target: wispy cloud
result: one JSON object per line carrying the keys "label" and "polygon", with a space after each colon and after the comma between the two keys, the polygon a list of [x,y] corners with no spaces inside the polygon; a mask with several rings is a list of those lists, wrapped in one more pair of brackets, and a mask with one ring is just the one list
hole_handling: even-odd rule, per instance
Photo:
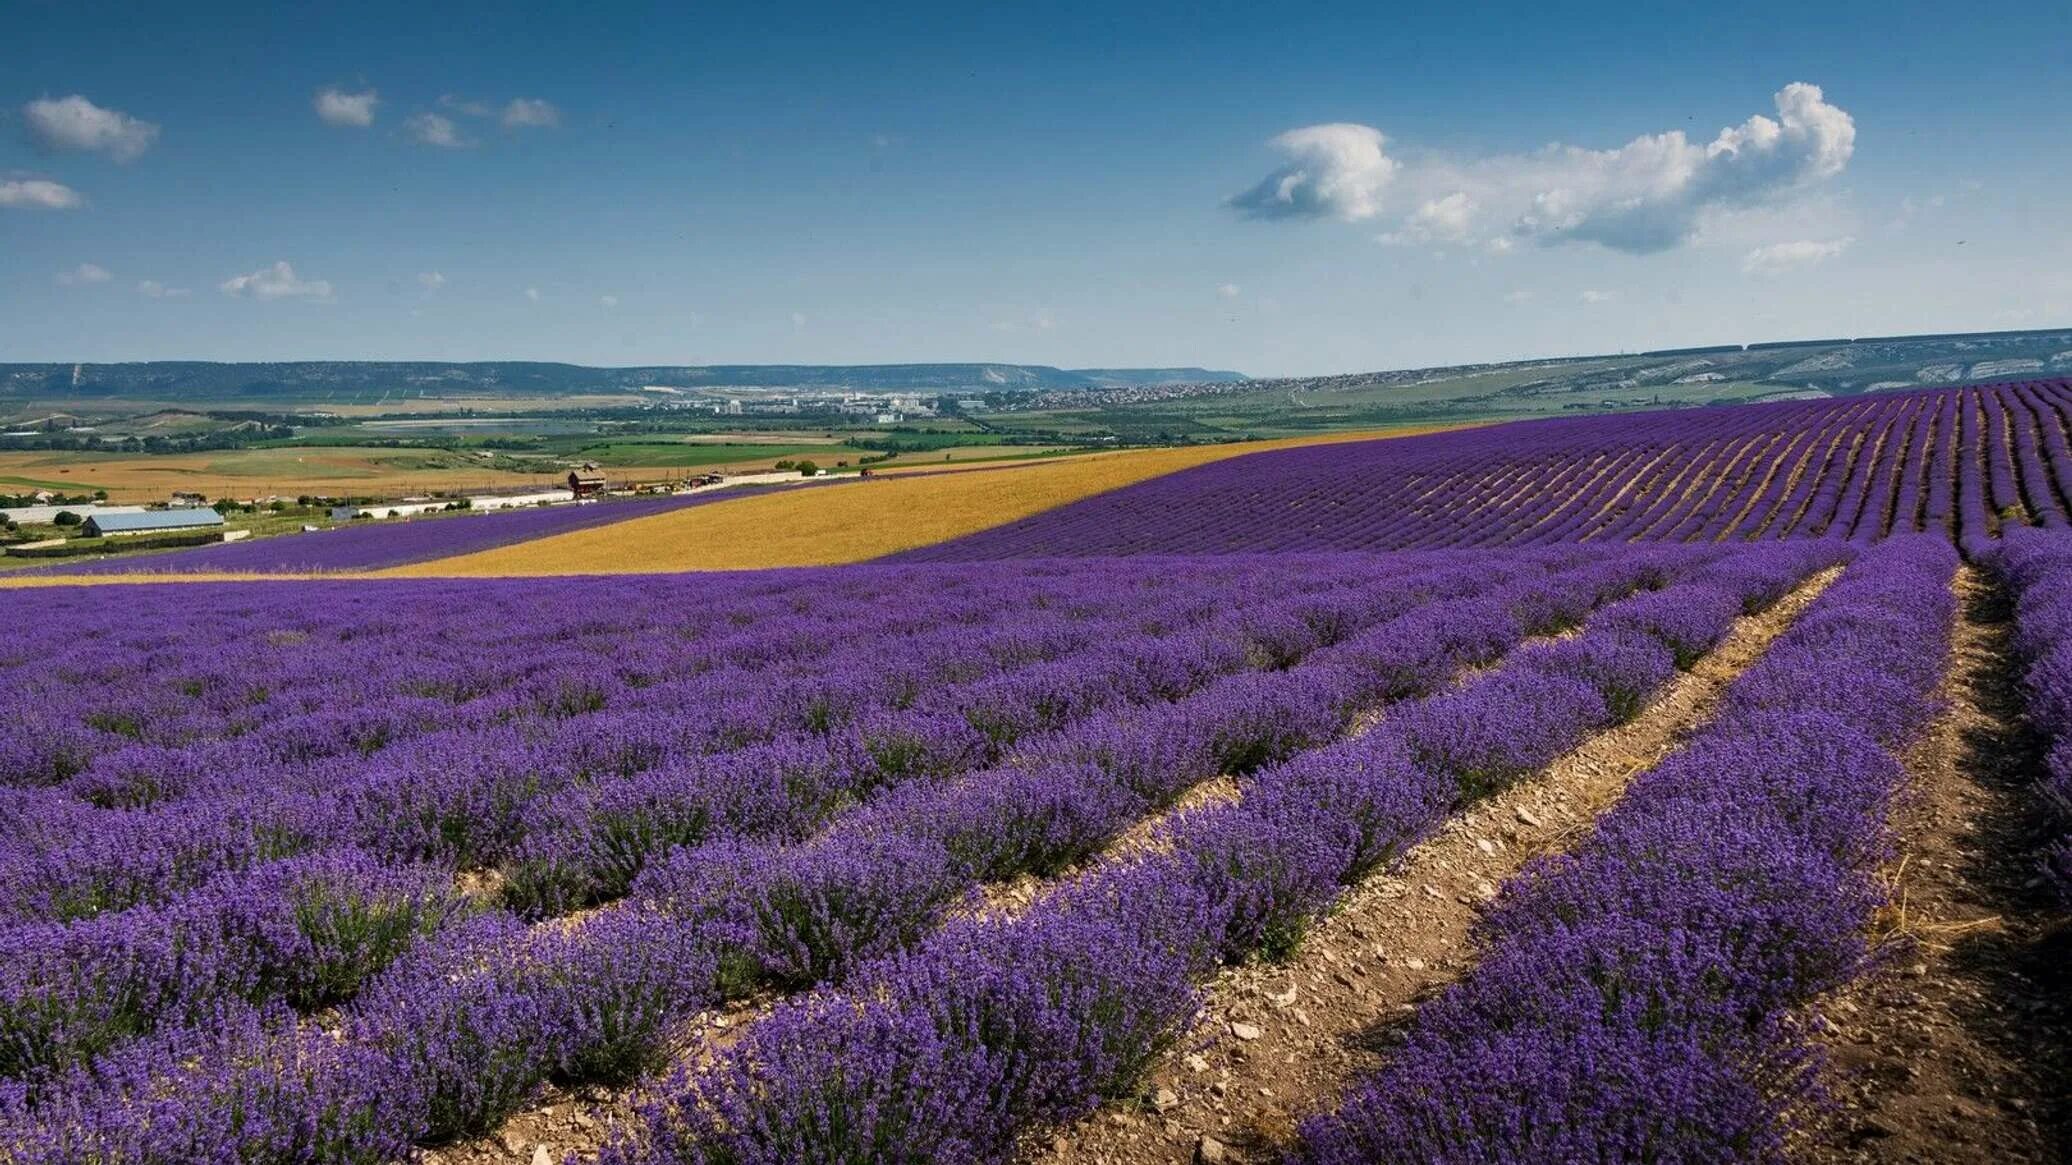
{"label": "wispy cloud", "polygon": [[415,281],[428,293],[435,292],[444,286],[448,279],[439,271],[426,271],[418,274]]}
{"label": "wispy cloud", "polygon": [[284,260],[251,273],[235,276],[222,282],[218,287],[226,294],[242,297],[248,294],[258,300],[300,299],[328,302],[333,296],[333,287],[328,281],[317,279],[304,279],[298,276],[289,262]]}
{"label": "wispy cloud", "polygon": [[620,304],[620,300],[618,296],[610,294],[606,294],[599,297],[598,302],[601,306],[607,309],[611,309],[615,308]]}
{"label": "wispy cloud", "polygon": [[1272,219],[1327,218],[1356,222],[1393,216],[1396,225],[1381,238],[1396,243],[1483,243],[1514,239],[1544,243],[1587,242],[1630,253],[1658,252],[1689,241],[1710,211],[1764,204],[1840,174],[1854,152],[1855,122],[1815,85],[1793,82],[1773,95],[1776,116],[1756,115],[1719,131],[1710,141],[1696,145],[1680,129],[1639,137],[1613,150],[1553,145],[1532,154],[1499,155],[1462,161],[1435,157],[1404,163],[1387,155],[1380,129],[1340,122],[1288,131],[1271,143],[1291,161],[1228,203],[1249,216]]}
{"label": "wispy cloud", "polygon": [[405,120],[405,129],[412,139],[422,144],[447,149],[461,149],[473,144],[461,135],[453,119],[435,113],[421,112]]}
{"label": "wispy cloud", "polygon": [[58,273],[55,278],[57,283],[66,286],[79,286],[107,282],[112,278],[111,273],[101,266],[91,263],[82,263],[73,268]]}
{"label": "wispy cloud", "polygon": [[479,100],[465,99],[453,94],[446,94],[439,97],[437,104],[442,108],[470,117],[488,117],[492,111],[488,104]]}
{"label": "wispy cloud", "polygon": [[317,91],[313,98],[313,107],[319,119],[329,125],[345,127],[367,127],[373,125],[379,100],[377,91],[371,88],[357,92],[349,92],[337,87],[325,87]]}
{"label": "wispy cloud", "polygon": [[1743,271],[1750,274],[1775,275],[1794,269],[1816,264],[1840,255],[1854,241],[1850,237],[1826,241],[1804,240],[1781,242],[1755,248],[1745,254],[1742,264]]}
{"label": "wispy cloud", "polygon": [[121,163],[133,160],[147,150],[159,135],[160,126],[96,104],[77,94],[58,99],[42,98],[28,102],[23,108],[23,122],[35,143],[47,151],[99,152]]}
{"label": "wispy cloud", "polygon": [[1220,297],[1227,299],[1237,299],[1241,294],[1242,289],[1237,283],[1226,282],[1218,285],[1217,292]]}
{"label": "wispy cloud", "polygon": [[1595,289],[1585,289],[1578,294],[1580,302],[1591,305],[1603,304],[1614,301],[1617,297],[1615,292]]}
{"label": "wispy cloud", "polygon": [[138,282],[135,288],[138,294],[151,298],[179,298],[191,295],[191,289],[169,287],[158,281],[146,279]]}
{"label": "wispy cloud", "polygon": [[85,204],[83,197],[70,187],[54,181],[33,178],[0,180],[0,208],[60,210],[77,208]]}
{"label": "wispy cloud", "polygon": [[506,129],[527,128],[547,128],[559,126],[561,122],[561,113],[557,107],[543,99],[521,97],[510,100],[503,109],[500,122]]}
{"label": "wispy cloud", "polygon": [[523,294],[528,301],[535,304],[540,302],[542,297],[538,288],[534,287],[529,287],[525,289]]}

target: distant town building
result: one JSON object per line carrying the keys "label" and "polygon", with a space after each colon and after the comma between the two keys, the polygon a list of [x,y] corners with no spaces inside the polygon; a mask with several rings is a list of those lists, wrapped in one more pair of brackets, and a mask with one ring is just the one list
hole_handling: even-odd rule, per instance
{"label": "distant town building", "polygon": [[199,492],[175,491],[171,495],[169,506],[175,509],[185,509],[199,507],[206,505],[206,497]]}

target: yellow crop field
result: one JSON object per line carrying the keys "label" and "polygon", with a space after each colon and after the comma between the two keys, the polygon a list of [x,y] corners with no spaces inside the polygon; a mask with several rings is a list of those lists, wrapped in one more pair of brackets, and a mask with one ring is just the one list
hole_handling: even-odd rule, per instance
{"label": "yellow crop field", "polygon": [[387,577],[495,577],[749,569],[858,562],[976,532],[1181,469],[1276,448],[1410,435],[1433,427],[1374,432],[1344,433],[1243,444],[1116,452],[979,470],[907,476],[751,497],[581,530],[518,544],[375,573]]}

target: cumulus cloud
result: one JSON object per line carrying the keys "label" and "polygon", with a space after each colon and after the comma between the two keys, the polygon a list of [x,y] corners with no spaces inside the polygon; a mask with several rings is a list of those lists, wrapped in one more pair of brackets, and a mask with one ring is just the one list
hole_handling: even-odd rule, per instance
{"label": "cumulus cloud", "polygon": [[254,272],[235,276],[218,285],[224,293],[240,297],[249,294],[258,300],[301,299],[326,302],[332,298],[333,286],[326,280],[306,280],[298,276],[288,261],[283,260]]}
{"label": "cumulus cloud", "polygon": [[416,279],[419,285],[427,292],[436,291],[445,285],[447,281],[443,274],[437,271],[428,271],[417,274]]}
{"label": "cumulus cloud", "polygon": [[367,127],[373,124],[379,99],[377,91],[371,88],[361,92],[348,92],[336,87],[326,87],[317,91],[313,99],[313,107],[319,119],[329,125],[347,127]]}
{"label": "cumulus cloud", "polygon": [[1248,190],[1229,199],[1228,204],[1248,216],[1265,219],[1332,218],[1344,221],[1370,220],[1380,212],[1382,191],[1393,179],[1400,164],[1384,153],[1385,135],[1372,127],[1348,123],[1331,123],[1293,129],[1274,138],[1270,145],[1290,161]]}
{"label": "cumulus cloud", "polygon": [[514,98],[502,109],[501,122],[506,129],[525,128],[543,128],[559,126],[562,116],[557,107],[545,100],[530,98]]}
{"label": "cumulus cloud", "polygon": [[23,121],[33,140],[45,150],[104,153],[118,162],[128,162],[146,151],[160,133],[159,127],[116,110],[100,107],[82,96],[74,95],[58,99],[42,98],[29,102],[23,109]]}
{"label": "cumulus cloud", "polygon": [[78,286],[106,282],[113,276],[106,269],[94,263],[81,263],[74,268],[57,274],[56,281],[63,286]]}
{"label": "cumulus cloud", "polygon": [[73,189],[60,183],[42,179],[0,179],[0,208],[29,209],[74,209],[84,204],[84,199]]}
{"label": "cumulus cloud", "polygon": [[1819,86],[1793,82],[1774,94],[1775,117],[1757,114],[1699,144],[1679,130],[1642,136],[1611,150],[1554,144],[1538,152],[1459,161],[1437,158],[1402,164],[1384,154],[1381,131],[1361,125],[1331,124],[1290,131],[1274,141],[1292,162],[1229,202],[1243,213],[1266,218],[1336,218],[1353,222],[1382,216],[1384,187],[1403,191],[1394,229],[1380,237],[1394,243],[1479,243],[1499,249],[1509,239],[1543,243],[1587,242],[1630,253],[1659,252],[1690,240],[1707,213],[1770,203],[1841,173],[1853,153],[1856,126],[1848,113],[1827,101]]}
{"label": "cumulus cloud", "polygon": [[158,281],[146,279],[139,281],[136,287],[137,293],[150,298],[174,298],[185,297],[191,294],[190,289],[169,287]]}
{"label": "cumulus cloud", "polygon": [[422,144],[449,149],[463,148],[471,144],[461,136],[454,121],[439,114],[424,112],[412,116],[405,121],[405,130],[414,140]]}
{"label": "cumulus cloud", "polygon": [[1829,241],[1803,240],[1781,242],[1758,247],[1747,252],[1742,261],[1742,271],[1752,274],[1773,275],[1797,268],[1813,265],[1840,255],[1854,240],[1845,237]]}

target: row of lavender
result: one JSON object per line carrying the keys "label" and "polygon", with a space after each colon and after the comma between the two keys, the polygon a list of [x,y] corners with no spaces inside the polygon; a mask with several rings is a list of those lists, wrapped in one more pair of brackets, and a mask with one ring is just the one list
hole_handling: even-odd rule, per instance
{"label": "row of lavender", "polygon": [[[262,746],[248,768],[209,772],[222,751],[162,744],[110,754],[126,774],[143,767],[162,801],[137,808],[96,808],[70,797],[78,785],[105,791],[106,765],[57,786],[15,791],[0,876],[17,918],[0,1019],[0,1068],[34,1070],[222,996],[283,996],[306,1007],[336,1002],[373,968],[361,964],[455,914],[451,869],[508,855],[524,905],[542,906],[551,888],[565,907],[623,888],[649,852],[708,832],[802,834],[844,800],[904,779],[958,771],[1014,744],[1036,715],[1088,714],[1105,705],[1153,700],[1206,682],[1300,648],[1303,635],[1351,632],[1378,615],[1471,585],[1490,572],[1427,563],[1417,579],[1354,562],[1335,574],[1312,561],[1303,580],[1216,569],[1206,590],[1168,582],[1128,598],[1120,615],[1081,602],[1080,620],[1011,619],[997,626],[962,625],[965,668],[944,673],[945,652],[930,657],[936,671],[902,684],[892,656],[898,637],[867,637],[864,668],[831,671],[777,693],[777,705],[816,711],[771,722],[763,702],[751,701],[744,717],[707,703],[704,723],[638,708],[629,716],[604,709],[531,725],[434,729],[410,740],[324,757],[302,775]],[[1274,599],[1218,612],[1211,595],[1234,580]],[[907,709],[869,706],[871,696],[930,688]],[[753,692],[761,672],[730,669],[726,679]],[[139,686],[189,685],[182,668]],[[372,912],[391,934],[355,937]],[[1103,641],[1125,630],[1123,651]]]}
{"label": "row of lavender", "polygon": [[316,533],[265,538],[80,564],[60,564],[30,568],[29,573],[97,574],[182,573],[288,573],[374,570],[469,553],[722,500],[739,494],[718,493],[677,497],[622,500],[465,515],[358,524]]}
{"label": "row of lavender", "polygon": [[1029,1127],[1068,1119],[1132,1088],[1146,1067],[1181,1038],[1197,1007],[1195,981],[1221,962],[1287,953],[1346,885],[1411,845],[1457,808],[1544,765],[1594,731],[1635,714],[1676,669],[1703,654],[1741,613],[1771,604],[1801,578],[1845,552],[1839,547],[1798,544],[1742,553],[1661,590],[1609,605],[1574,638],[1529,648],[1456,690],[1423,695],[1394,709],[1371,731],[1267,764],[1245,775],[1241,801],[1183,814],[1162,828],[1148,851],[1107,863],[1054,889],[1023,914],[957,916],[915,947],[851,969],[842,984],[782,1004],[709,1064],[681,1072],[651,1090],[638,1130],[607,1150],[610,1162],[772,1162],[806,1160],[1001,1160]]}
{"label": "row of lavender", "polygon": [[2044,856],[2046,874],[2063,900],[2072,904],[2072,538],[2049,532],[2026,532],[2003,541],[1990,561],[2015,593],[2016,605],[2015,651],[2024,663],[2027,718],[2048,740],[2042,794],[2059,832]]}
{"label": "row of lavender", "polygon": [[1818,1056],[1801,1009],[1859,973],[1867,958],[1866,925],[1884,897],[1876,868],[1891,852],[1885,816],[1905,776],[1895,754],[1933,714],[1954,616],[1954,550],[1941,539],[1897,539],[1867,553],[1761,661],[1731,685],[1718,720],[1693,742],[1640,779],[1575,852],[1537,862],[1510,884],[1477,929],[1484,957],[1466,978],[1416,1015],[1404,1046],[1334,1114],[1306,1124],[1299,1159],[1324,1165],[1378,1161],[1777,1160],[1819,1101]]}
{"label": "row of lavender", "polygon": [[[402,859],[433,856],[458,864],[494,864],[508,847],[513,804],[529,794],[798,734],[842,735],[860,755],[923,751],[901,743],[937,727],[940,754],[978,748],[975,726],[958,733],[942,720],[972,688],[989,694],[988,741],[1010,734],[1017,707],[1061,694],[1034,685],[1072,679],[1053,663],[1100,646],[1163,654],[1160,683],[1181,682],[1221,647],[1271,656],[1274,636],[1303,625],[1303,599],[1352,586],[1354,603],[1396,601],[1391,569],[1313,561],[1269,569],[1258,563],[1058,572],[1012,568],[953,582],[928,571],[800,575],[764,588],[751,580],[626,582],[570,594],[507,585],[359,584],[221,588],[200,606],[193,591],[154,588],[115,610],[76,593],[57,592],[45,622],[9,642],[4,718],[15,728],[0,746],[0,811],[10,826],[0,867],[0,913],[63,918],[126,904],[137,894],[192,881],[184,854],[113,887],[77,876],[96,861],[76,847],[102,845],[112,861],[184,837],[220,854],[250,851],[216,820],[225,802],[267,799],[267,814],[232,814],[231,832],[291,834],[305,802],[364,784],[365,840]],[[1223,598],[1226,592],[1290,595],[1295,607],[1263,622]],[[72,846],[41,864],[13,860],[48,843]],[[50,883],[67,878],[96,882],[91,894]]]}
{"label": "row of lavender", "polygon": [[[882,846],[871,823],[966,821],[969,844],[1011,842],[1020,850],[957,854],[957,876],[967,879],[1060,860],[1116,831],[1140,806],[1119,790],[1032,779],[947,786],[862,817],[836,842],[791,854],[754,849],[731,836],[706,854],[733,853],[750,884],[704,881],[694,910],[625,909],[578,929],[518,933],[509,919],[460,921],[354,1007],[352,1053],[295,1036],[292,1016],[246,1009],[255,994],[313,1008],[338,1001],[425,928],[461,913],[437,880],[336,856],[260,864],[254,872],[205,883],[168,913],[134,910],[12,936],[47,941],[11,977],[9,1043],[32,1054],[15,1102],[95,1142],[127,1143],[110,1128],[197,1150],[226,1137],[248,1146],[277,1134],[305,1147],[327,1134],[290,1123],[288,1132],[210,1126],[207,1115],[277,1110],[254,1098],[232,1106],[219,1091],[172,1117],[158,1108],[140,1125],[134,1088],[163,1089],[163,1073],[191,1058],[243,1066],[224,1087],[289,1089],[304,1055],[325,1064],[318,1075],[349,1098],[376,1080],[415,1097],[405,1116],[390,1108],[360,1132],[380,1143],[467,1128],[493,1118],[550,1070],[602,1079],[625,1073],[652,1055],[667,1020],[706,999],[727,977],[709,953],[730,948],[744,909],[812,902],[815,909],[762,942],[758,977],[783,983],[783,953],[802,936],[840,950],[909,937],[947,902],[956,884],[940,863],[917,861],[914,846]],[[1488,632],[1477,618],[1428,617],[1421,637],[1401,619],[1393,640],[1345,638],[1378,612],[1599,556],[1567,551],[1541,560],[1349,564],[1374,591],[1363,604],[1318,603],[1314,561],[1272,580],[1295,601],[1244,623],[1264,667],[1336,639],[1400,667],[1414,650],[1472,652]],[[1316,684],[1290,678],[1225,687],[1193,705],[1090,726],[1073,747],[1106,757],[1135,754],[1144,778],[1180,782],[1285,746],[1318,719]],[[764,751],[765,773],[743,764],[699,786],[624,780],[601,850],[618,863],[634,848],[687,840],[666,829],[625,828],[641,818],[712,821],[773,786],[791,792],[799,779]],[[1574,616],[1562,594],[1526,583],[1490,612],[1502,626]],[[192,1027],[176,1025],[156,1039],[134,1041],[169,1017],[232,1036],[204,1056]],[[100,1058],[83,1080],[51,1069],[129,1039],[130,1049]],[[842,896],[870,868],[899,884],[878,895]],[[1622,557],[1659,563],[1702,561],[1688,551]],[[677,863],[669,900],[684,901],[683,871],[706,863]],[[458,973],[461,965],[519,972],[518,976]],[[1662,566],[1620,566],[1632,581]],[[255,958],[208,961],[226,948]],[[1384,668],[1376,685],[1409,682]],[[781,795],[763,803],[774,814],[787,809]],[[253,902],[285,905],[255,916]]]}
{"label": "row of lavender", "polygon": [[2004,526],[2067,527],[2072,508],[2072,381],[2043,381],[1817,401],[1537,421],[1403,439],[1283,450],[1186,470],[953,541],[903,553],[902,561],[967,561],[1036,555],[1110,555],[1538,545],[1584,540],[1726,541],[1817,536],[1859,542],[1915,531],[1941,532],[1968,541],[1991,539]]}

